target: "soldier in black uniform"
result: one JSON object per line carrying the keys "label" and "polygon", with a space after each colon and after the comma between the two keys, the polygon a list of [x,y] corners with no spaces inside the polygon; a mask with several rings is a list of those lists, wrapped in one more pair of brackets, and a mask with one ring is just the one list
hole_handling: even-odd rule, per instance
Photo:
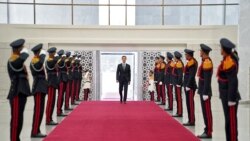
{"label": "soldier in black uniform", "polygon": [[238,82],[237,73],[238,75],[239,62],[238,64],[239,59],[237,53],[236,53],[231,50],[235,48],[235,44],[230,41],[224,38],[220,40],[221,48],[221,54],[223,57],[223,59],[220,65],[219,65],[217,74],[219,86],[220,98],[222,102],[223,110],[224,111],[225,123],[226,137],[227,141],[238,141],[237,113],[239,100],[241,99],[238,89]]}
{"label": "soldier in black uniform", "polygon": [[167,107],[166,111],[172,111],[173,109],[173,84],[172,80],[173,78],[172,74],[173,68],[175,64],[173,60],[173,55],[169,52],[167,52],[167,62],[165,78],[165,83],[167,88],[168,104],[168,109]]}
{"label": "soldier in black uniform", "polygon": [[208,46],[204,44],[201,44],[200,47],[201,47],[200,54],[201,59],[202,57],[202,62],[198,70],[199,83],[198,84],[198,93],[200,96],[201,105],[204,121],[205,124],[204,133],[198,136],[200,138],[212,138],[213,125],[213,121],[211,107],[211,101],[212,93],[211,80],[213,72],[213,65],[212,61],[209,56],[209,53],[212,49]]}
{"label": "soldier in black uniform", "polygon": [[76,97],[76,101],[80,101],[80,96],[79,98],[81,88],[82,76],[82,67],[80,62],[81,60],[81,55],[78,55],[77,58],[77,63],[76,61],[77,65],[76,64],[77,68],[77,77],[76,75],[77,79],[77,88]]}
{"label": "soldier in black uniform", "polygon": [[75,102],[76,98],[77,86],[77,78],[78,80],[77,76],[78,78],[77,73],[78,69],[76,65],[76,54],[73,54],[72,57],[73,57],[71,62],[72,66],[72,71],[71,69],[72,73],[72,87],[71,91],[72,89],[71,93],[72,91],[71,96],[71,105],[79,105]]}
{"label": "soldier in black uniform", "polygon": [[177,106],[177,111],[175,115],[172,116],[174,117],[182,117],[183,113],[182,102],[182,94],[183,78],[183,73],[184,67],[183,63],[181,59],[182,55],[180,52],[176,51],[174,52],[175,60],[175,65],[174,65],[172,73],[173,77],[173,83],[175,91],[175,95]]}
{"label": "soldier in black uniform", "polygon": [[67,73],[67,69],[65,63],[66,54],[65,56],[64,51],[65,50],[60,50],[58,53],[59,57],[60,57],[57,63],[58,65],[58,71],[59,87],[58,91],[57,106],[57,116],[63,116],[61,117],[67,116],[67,115],[63,113],[62,108],[63,103],[66,90],[66,86],[68,79]]}
{"label": "soldier in black uniform", "polygon": [[26,48],[22,48],[24,47],[25,40],[23,39],[19,39],[13,42],[9,45],[12,47],[12,54],[8,61],[7,65],[9,77],[11,81],[11,83],[9,93],[7,98],[9,101],[11,112],[10,133],[10,141],[20,141],[20,136],[19,138],[22,129],[23,121],[23,115],[27,99],[27,97],[31,95],[30,90],[30,88],[28,80],[28,75],[25,64],[24,63],[28,57],[29,56],[28,51]]}
{"label": "soldier in black uniform", "polygon": [[46,54],[47,53],[43,50],[41,50],[43,46],[43,44],[39,44],[32,48],[33,53],[34,51],[34,56],[30,64],[30,67],[33,78],[32,94],[34,95],[34,109],[33,122],[32,126],[31,137],[36,138],[41,138],[47,136],[40,132],[40,127],[42,120],[44,112],[45,97],[47,93],[48,89],[48,85],[45,74],[45,70],[43,66],[45,60]]}
{"label": "soldier in black uniform", "polygon": [[69,104],[71,95],[72,90],[71,92],[72,84],[72,67],[71,63],[72,59],[71,52],[67,52],[66,55],[65,64],[67,69],[67,73],[68,79],[66,86],[66,93],[65,100],[64,109],[67,110],[73,110],[72,107],[71,109]]}
{"label": "soldier in black uniform", "polygon": [[57,56],[55,56],[56,52],[56,48],[54,47],[52,47],[47,50],[47,51],[49,54],[49,56],[45,64],[47,73],[48,83],[48,96],[46,110],[46,125],[55,125],[59,124],[55,122],[52,120],[52,117],[55,105],[56,99],[56,89],[58,89],[58,83],[57,66],[57,62],[59,58],[57,54]]}
{"label": "soldier in black uniform", "polygon": [[159,74],[158,76],[159,72],[160,65],[159,62],[159,57],[155,57],[155,61],[154,76],[154,80],[156,83],[155,82],[157,97],[157,102],[161,101],[160,100],[160,96],[158,90],[158,83],[157,82],[158,78]]}
{"label": "soldier in black uniform", "polygon": [[195,92],[197,88],[196,80],[195,78],[197,70],[198,64],[196,60],[193,56],[194,51],[189,49],[185,49],[184,52],[185,52],[186,60],[188,61],[185,67],[184,72],[184,88],[186,96],[186,103],[188,114],[188,122],[183,124],[183,125],[188,126],[194,126],[195,124],[195,111],[194,98]]}
{"label": "soldier in black uniform", "polygon": [[165,90],[165,75],[166,67],[166,63],[164,62],[165,58],[164,56],[160,56],[159,62],[158,75],[157,79],[158,87],[157,87],[159,95],[161,99],[161,104],[164,105],[165,105],[166,98],[165,100],[166,93]]}

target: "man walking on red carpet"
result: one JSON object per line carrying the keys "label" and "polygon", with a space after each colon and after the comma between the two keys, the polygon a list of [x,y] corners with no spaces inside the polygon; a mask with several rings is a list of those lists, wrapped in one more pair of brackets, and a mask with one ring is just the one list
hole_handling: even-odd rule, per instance
{"label": "man walking on red carpet", "polygon": [[[122,56],[122,63],[117,66],[116,79],[118,84],[119,81],[119,88],[120,100],[121,104],[123,101],[125,105],[126,104],[127,96],[128,85],[130,84],[131,78],[131,72],[130,65],[126,63],[127,58],[126,56]],[[122,92],[123,90],[124,87],[124,98]]]}

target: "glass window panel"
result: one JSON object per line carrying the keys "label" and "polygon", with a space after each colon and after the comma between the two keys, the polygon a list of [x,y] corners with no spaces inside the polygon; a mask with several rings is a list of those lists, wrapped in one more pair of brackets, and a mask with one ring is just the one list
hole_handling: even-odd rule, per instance
{"label": "glass window panel", "polygon": [[9,19],[10,23],[17,24],[34,24],[34,7],[33,5],[17,4],[9,4]]}
{"label": "glass window panel", "polygon": [[135,24],[138,25],[162,25],[162,7],[158,6],[137,6],[136,9],[136,14],[135,12],[136,17],[135,20],[136,20]]}
{"label": "glass window panel", "polygon": [[198,6],[166,6],[164,9],[164,24],[167,25],[199,25],[200,18],[200,7]]}
{"label": "glass window panel", "polygon": [[73,2],[76,4],[108,4],[109,2],[109,0],[74,0]]}
{"label": "glass window panel", "polygon": [[127,25],[135,25],[135,10],[136,10],[135,6],[128,6],[127,9]]}
{"label": "glass window panel", "polygon": [[226,1],[222,0],[202,0],[202,3],[205,4],[222,4]]}
{"label": "glass window panel", "polygon": [[36,23],[39,24],[71,24],[71,6],[65,6],[47,5],[36,5]]}
{"label": "glass window panel", "polygon": [[7,0],[0,0],[0,2],[7,2]]}
{"label": "glass window panel", "polygon": [[74,24],[77,25],[98,25],[99,23],[99,16],[98,18],[99,13],[98,6],[74,6]]}
{"label": "glass window panel", "polygon": [[200,0],[164,0],[164,4],[200,4]]}
{"label": "glass window panel", "polygon": [[126,2],[126,0],[110,0],[110,4],[112,5],[113,4],[125,4]]}
{"label": "glass window panel", "polygon": [[71,0],[36,0],[36,3],[48,3],[61,4],[71,4]]}
{"label": "glass window panel", "polygon": [[239,3],[239,0],[226,0],[226,3]]}
{"label": "glass window panel", "polygon": [[99,6],[99,25],[109,25],[109,7],[107,6]]}
{"label": "glass window panel", "polygon": [[226,25],[236,25],[238,24],[239,16],[239,6],[237,5],[227,5],[226,8]]}
{"label": "glass window panel", "polygon": [[7,4],[0,4],[0,23],[7,23]]}
{"label": "glass window panel", "polygon": [[162,0],[127,0],[127,4],[128,4],[135,5],[133,4],[142,5],[158,5],[162,4]]}
{"label": "glass window panel", "polygon": [[34,0],[9,0],[9,2],[23,3],[34,3]]}
{"label": "glass window panel", "polygon": [[125,6],[110,6],[110,25],[125,25]]}
{"label": "glass window panel", "polygon": [[224,23],[223,19],[224,15],[224,10],[223,6],[203,6],[202,9],[202,25],[223,25]]}

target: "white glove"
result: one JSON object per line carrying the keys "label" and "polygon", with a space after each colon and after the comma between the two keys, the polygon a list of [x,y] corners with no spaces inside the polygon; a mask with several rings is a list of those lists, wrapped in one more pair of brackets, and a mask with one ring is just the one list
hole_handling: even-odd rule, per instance
{"label": "white glove", "polygon": [[81,58],[78,58],[79,61],[81,61]]}
{"label": "white glove", "polygon": [[72,56],[76,53],[73,51],[69,51],[71,52],[71,56]]}
{"label": "white glove", "polygon": [[172,86],[174,84],[168,84]]}
{"label": "white glove", "polygon": [[176,85],[178,87],[182,87],[180,85]]}
{"label": "white glove", "polygon": [[232,106],[236,105],[236,102],[228,101],[228,106]]}
{"label": "white glove", "polygon": [[206,101],[209,97],[207,95],[203,95],[203,100]]}
{"label": "white glove", "polygon": [[56,53],[55,56],[56,57],[60,56]]}
{"label": "white glove", "polygon": [[63,54],[62,57],[66,57],[66,54]]}
{"label": "white glove", "polygon": [[41,50],[39,55],[43,55],[41,54],[46,55],[46,51],[45,50]]}
{"label": "white glove", "polygon": [[159,85],[162,85],[162,82],[159,82]]}
{"label": "white glove", "polygon": [[29,52],[27,48],[23,48],[20,53],[23,54],[21,53],[25,53],[29,54]]}
{"label": "white glove", "polygon": [[189,91],[191,89],[188,87],[186,87],[186,91]]}

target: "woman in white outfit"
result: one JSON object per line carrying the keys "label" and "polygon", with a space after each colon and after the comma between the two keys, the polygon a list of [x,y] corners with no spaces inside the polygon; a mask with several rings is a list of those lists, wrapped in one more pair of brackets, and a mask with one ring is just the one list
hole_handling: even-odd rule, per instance
{"label": "woman in white outfit", "polygon": [[155,90],[155,86],[154,82],[155,84],[154,79],[154,74],[152,70],[150,70],[149,75],[148,81],[149,85],[148,87],[148,91],[150,95],[150,100],[153,101],[154,101],[154,94]]}
{"label": "woman in white outfit", "polygon": [[90,73],[87,69],[85,72],[85,74],[83,79],[84,87],[83,85],[84,93],[84,101],[87,101],[88,100],[89,92],[90,94],[91,82]]}

